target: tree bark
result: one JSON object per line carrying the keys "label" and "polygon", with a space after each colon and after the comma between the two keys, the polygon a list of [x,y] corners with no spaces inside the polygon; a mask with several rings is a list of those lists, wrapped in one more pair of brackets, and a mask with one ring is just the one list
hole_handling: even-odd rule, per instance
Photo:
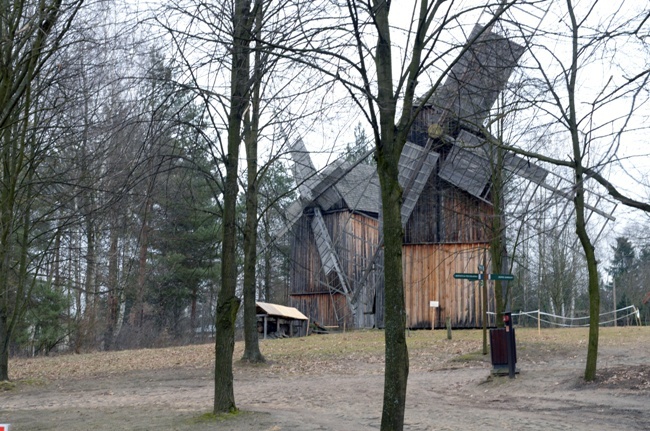
{"label": "tree bark", "polygon": [[[591,242],[586,227],[586,223],[584,213],[584,191],[581,181],[578,186],[578,190],[574,201],[576,210],[576,232],[579,238],[586,257],[588,272],[589,314],[590,318],[589,322],[588,350],[584,377],[586,381],[593,381],[596,376],[598,350],[599,332],[600,295],[599,284],[599,277],[594,247]],[[576,169],[576,181],[582,180],[582,176],[581,169]]]}
{"label": "tree bark", "polygon": [[240,301],[236,295],[237,275],[236,250],[236,205],[238,186],[237,182],[239,149],[243,116],[249,101],[249,64],[251,19],[250,18],[250,0],[235,0],[233,20],[233,33],[230,110],[228,114],[228,142],[226,160],[226,176],[224,188],[222,262],[221,275],[222,285],[218,295],[217,305],[215,345],[215,383],[214,414],[232,412],[237,410],[235,402],[233,386],[232,359],[233,355],[235,323]]}
{"label": "tree bark", "polygon": [[118,301],[118,244],[117,223],[112,219],[110,230],[110,242],[108,256],[108,281],[107,320],[107,324],[104,339],[104,349],[109,350],[112,348],[117,325],[119,299]]}
{"label": "tree bark", "polygon": [[271,297],[271,273],[272,269],[271,260],[271,246],[269,245],[271,242],[271,236],[269,230],[270,229],[268,221],[268,212],[266,212],[264,217],[266,221],[264,228],[265,241],[264,262],[264,302],[272,302]]}
{"label": "tree bark", "polygon": [[[494,212],[491,222],[490,229],[490,250],[492,273],[500,273],[504,271],[505,243],[504,233],[505,233],[503,206],[503,192],[504,188],[503,169],[503,150],[497,147],[492,150],[496,153],[492,155],[493,162],[492,183],[491,189]],[[502,281],[496,280],[494,283],[494,290],[496,310],[495,323],[497,327],[504,327],[503,314],[507,305],[507,299],[508,293],[504,291]]]}
{"label": "tree bark", "polygon": [[155,174],[152,165],[154,160],[149,160],[147,171],[150,176],[148,180],[145,198],[142,213],[142,223],[139,241],[138,270],[137,283],[135,287],[135,300],[129,318],[130,324],[137,328],[141,328],[144,322],[144,308],[145,286],[147,278],[147,257],[148,253],[150,228],[149,223],[149,216],[153,207],[153,191],[155,184]]}
{"label": "tree bark", "polygon": [[392,163],[391,159],[398,160],[400,156],[395,154],[394,142],[385,146],[387,151],[378,151],[378,171],[381,187],[383,215],[385,295],[385,369],[384,392],[381,427],[382,431],[403,429],[409,362],[405,333],[406,327],[406,317],[404,295],[402,259],[402,250],[403,232],[401,222],[401,208],[400,204],[402,191],[397,180],[396,169],[398,163]]}
{"label": "tree bark", "polygon": [[9,351],[9,347],[10,335],[8,329],[8,321],[4,307],[0,307],[0,382],[9,380],[8,367]]}
{"label": "tree bark", "polygon": [[402,260],[403,229],[401,222],[401,212],[402,190],[398,181],[398,164],[404,142],[399,142],[400,136],[395,128],[396,102],[393,90],[391,45],[388,15],[389,10],[386,3],[376,3],[376,23],[378,35],[375,58],[377,73],[380,140],[377,144],[377,166],[381,189],[384,245],[385,317],[385,362],[384,393],[381,426],[382,431],[398,431],[403,429],[409,362],[405,335],[406,321]]}
{"label": "tree bark", "polygon": [[595,252],[586,228],[585,211],[585,193],[584,188],[585,174],[582,160],[584,156],[580,143],[579,129],[576,111],[577,82],[579,51],[579,25],[573,9],[572,0],[567,0],[567,7],[572,26],[572,58],[571,67],[568,73],[567,91],[568,95],[568,126],[571,138],[573,152],[576,195],[574,201],[576,216],[576,232],[585,253],[588,271],[588,284],[590,317],[587,358],[584,377],[586,381],[593,381],[596,375],[599,333],[599,324],[600,302],[599,277]]}
{"label": "tree bark", "polygon": [[[251,104],[251,111],[245,117],[245,141],[247,164],[246,217],[244,232],[244,278],[243,282],[244,294],[244,336],[245,346],[242,359],[253,363],[266,362],[260,350],[257,327],[256,304],[256,274],[257,252],[258,206],[258,132],[260,109],[260,89],[262,76],[261,69],[262,68],[260,50],[256,48],[255,55]],[[255,34],[259,39],[261,31],[262,19],[262,8],[255,8],[256,12],[255,25]]]}

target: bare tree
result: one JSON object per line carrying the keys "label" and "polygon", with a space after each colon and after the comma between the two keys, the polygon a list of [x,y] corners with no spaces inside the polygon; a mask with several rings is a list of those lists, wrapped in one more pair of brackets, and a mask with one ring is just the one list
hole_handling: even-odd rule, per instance
{"label": "bare tree", "polygon": [[3,84],[0,94],[0,131],[2,167],[0,171],[3,179],[0,191],[0,292],[0,381],[8,379],[8,350],[13,330],[24,312],[34,275],[28,267],[28,251],[33,220],[31,202],[37,190],[34,185],[34,176],[41,162],[48,140],[36,134],[31,122],[39,106],[39,84],[47,80],[44,71],[65,39],[75,17],[83,2],[79,1],[64,4],[61,0],[34,2],[28,0],[0,5],[0,31],[2,42],[1,46],[3,62],[0,68],[0,80]]}
{"label": "bare tree", "polygon": [[[464,13],[480,9],[490,3],[480,5],[475,9],[462,7],[442,1],[415,1],[410,20],[403,32],[406,42],[401,48],[403,56],[399,59],[401,70],[395,75],[397,59],[394,37],[401,32],[390,23],[389,14],[394,3],[382,1],[364,2],[348,0],[340,5],[340,9],[321,20],[321,25],[315,30],[307,23],[303,32],[306,42],[302,50],[294,50],[304,62],[309,62],[342,84],[371,127],[376,151],[377,166],[381,190],[385,293],[386,361],[384,395],[381,430],[399,430],[403,428],[405,401],[409,365],[405,335],[406,319],[402,262],[402,243],[404,234],[401,219],[402,188],[398,180],[398,163],[412,124],[419,111],[413,108],[417,83],[422,81],[426,71],[434,69],[445,52],[441,40],[449,28],[457,23]],[[505,2],[489,20],[488,26],[512,4]],[[424,97],[427,101],[443,78],[439,78]],[[438,67],[444,76],[451,66]]]}
{"label": "bare tree", "polygon": [[234,343],[234,333],[236,316],[240,305],[240,299],[236,296],[237,277],[236,250],[236,225],[235,221],[238,181],[238,160],[242,126],[245,114],[250,98],[249,78],[250,74],[250,46],[252,38],[252,28],[254,17],[249,0],[236,0],[230,16],[232,20],[232,32],[230,95],[230,109],[228,115],[228,142],[224,191],[223,231],[221,288],[218,295],[216,325],[216,343],[214,414],[236,411],[233,387],[232,362]]}
{"label": "bare tree", "polygon": [[[246,219],[244,229],[244,278],[243,282],[244,310],[244,329],[245,349],[242,359],[252,362],[264,362],[265,360],[259,348],[256,305],[256,277],[258,226],[258,189],[259,185],[258,172],[258,146],[261,106],[261,91],[264,63],[262,53],[259,49],[255,49],[254,54],[253,70],[251,76],[252,85],[250,98],[251,102],[250,109],[246,114],[244,121],[245,130],[244,137],[247,165],[247,180],[245,197],[246,203]],[[260,6],[255,9],[255,22],[253,31],[254,37],[260,40],[264,15],[264,8]]]}
{"label": "bare tree", "polygon": [[[624,2],[613,9],[607,2],[592,2],[586,5],[567,0],[562,7],[559,3],[549,5],[552,15],[558,20],[546,19],[544,23],[558,23],[557,27],[546,32],[541,25],[528,47],[532,57],[529,73],[536,75],[534,98],[525,98],[534,109],[534,115],[539,121],[531,121],[538,127],[544,127],[548,134],[556,134],[567,143],[567,156],[563,158],[539,152],[510,148],[514,152],[569,169],[573,178],[573,189],[568,193],[574,204],[576,233],[587,260],[590,322],[587,358],[584,378],[589,381],[595,379],[597,362],[600,301],[600,284],[596,251],[588,223],[588,195],[585,185],[592,179],[613,198],[625,205],[645,211],[650,210],[650,205],[620,192],[616,185],[607,179],[606,172],[622,162],[620,151],[624,142],[636,128],[643,127],[638,109],[647,101],[646,89],[650,72],[645,64],[632,71],[621,58],[627,56],[624,48],[612,49],[613,45],[635,47],[647,56],[647,45],[643,42],[648,34],[648,11],[636,8],[631,2]],[[595,86],[593,73],[606,66],[614,66],[613,75]],[[567,46],[566,55],[552,47]],[[588,83],[592,91],[581,88]],[[548,121],[544,126],[541,121]]]}

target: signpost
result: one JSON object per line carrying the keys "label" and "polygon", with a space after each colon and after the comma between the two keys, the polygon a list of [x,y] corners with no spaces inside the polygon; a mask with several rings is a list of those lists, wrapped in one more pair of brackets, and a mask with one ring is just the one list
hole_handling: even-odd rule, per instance
{"label": "signpost", "polygon": [[482,280],[483,278],[483,274],[477,273],[455,273],[453,277],[456,279],[464,279],[472,281]]}
{"label": "signpost", "polygon": [[[476,281],[485,280],[482,287],[483,305],[483,354],[487,354],[487,329],[486,325],[487,321],[487,291],[486,282],[487,280],[502,281],[510,281],[514,280],[514,275],[497,273],[488,274],[485,272],[485,265],[478,265],[478,271],[484,271],[483,273],[454,273],[453,277],[456,279],[467,280],[472,282]],[[432,322],[432,330],[434,325]],[[433,300],[430,306],[432,307]]]}
{"label": "signpost", "polygon": [[510,281],[514,280],[514,275],[497,273],[488,274],[485,272],[485,265],[478,265],[478,271],[484,271],[483,273],[454,273],[453,277],[456,279],[467,280],[472,282],[476,281],[485,280],[483,283],[483,294],[482,292],[483,300],[483,354],[487,354],[487,329],[486,325],[487,321],[487,293],[486,280],[503,281]]}
{"label": "signpost", "polygon": [[514,280],[514,275],[510,274],[506,274],[492,273],[494,274],[489,274],[489,279],[492,280],[501,280],[510,281]]}
{"label": "signpost", "polygon": [[[456,279],[464,279],[472,281],[484,280],[484,274],[480,273],[454,273],[453,277]],[[502,281],[510,281],[514,280],[514,275],[508,274],[493,273],[491,274],[487,274],[489,280]]]}
{"label": "signpost", "polygon": [[433,331],[435,328],[435,309],[439,307],[439,301],[430,301],[430,307],[432,310],[432,326],[431,330]]}

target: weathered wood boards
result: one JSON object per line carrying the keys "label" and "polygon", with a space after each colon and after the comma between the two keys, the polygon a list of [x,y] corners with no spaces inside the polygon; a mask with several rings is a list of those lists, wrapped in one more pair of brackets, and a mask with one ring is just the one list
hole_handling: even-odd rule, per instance
{"label": "weathered wood boards", "polygon": [[[435,327],[443,328],[447,317],[451,318],[452,328],[476,328],[482,326],[481,290],[480,282],[454,279],[453,274],[459,272],[476,272],[479,264],[482,264],[487,244],[451,244],[427,244],[409,245],[404,247],[403,255],[407,317],[407,323],[410,328],[431,328],[431,320],[430,301],[438,301],[439,305],[435,314],[436,318]],[[488,309],[494,311],[494,298],[493,289],[488,288]]]}
{"label": "weathered wood boards", "polygon": [[[466,49],[451,70],[444,84],[427,100],[418,101],[423,105],[400,159],[400,183],[404,190],[402,213],[404,232],[403,258],[408,326],[415,328],[439,326],[449,317],[453,327],[482,327],[482,303],[480,283],[452,278],[455,272],[476,272],[491,238],[490,227],[495,213],[492,203],[492,180],[491,157],[485,155],[486,136],[482,127],[498,94],[502,91],[524,48],[482,26],[476,26],[468,39],[474,43]],[[344,162],[337,162],[319,174],[304,156],[304,146],[298,146],[299,154],[294,158],[296,177],[307,185],[300,190],[305,210],[300,221],[294,225],[290,294],[293,305],[323,325],[383,326],[383,289],[379,224],[379,193],[377,181],[364,181],[364,174],[376,177],[376,173],[344,169]],[[538,178],[520,162],[513,159],[512,168]],[[430,301],[438,301],[439,305],[434,323],[429,308]],[[325,192],[332,194],[332,199],[323,200]],[[493,307],[494,299],[488,297],[488,307]],[[358,183],[357,187],[349,187],[349,181]]]}
{"label": "weathered wood boards", "polygon": [[[314,232],[310,225],[314,215],[305,214],[294,226],[290,273],[291,284],[290,289],[291,304],[322,325],[355,327],[354,321],[349,305],[346,300],[338,274],[334,271],[327,272],[322,263],[318,252]],[[376,286],[380,281],[379,271],[374,269],[369,277],[365,277],[364,286],[359,286],[359,282],[364,279],[364,273],[377,248],[379,241],[379,224],[377,219],[364,214],[343,210],[322,215],[322,219],[331,238],[334,249],[341,265],[341,271],[351,290],[357,295],[361,313],[364,319],[362,327],[372,327]]]}

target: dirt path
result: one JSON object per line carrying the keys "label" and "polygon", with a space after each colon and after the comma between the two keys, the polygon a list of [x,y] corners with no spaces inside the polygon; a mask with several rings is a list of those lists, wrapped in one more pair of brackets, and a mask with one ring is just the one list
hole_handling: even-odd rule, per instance
{"label": "dirt path", "polygon": [[[373,353],[352,361],[349,357],[331,360],[316,372],[306,372],[283,366],[256,367],[236,365],[235,394],[241,414],[225,419],[210,419],[201,416],[211,410],[213,383],[210,367],[180,367],[130,371],[110,375],[52,380],[42,383],[19,382],[16,389],[0,393],[0,421],[13,424],[12,431],[41,430],[99,431],[104,430],[255,430],[270,431],[293,430],[377,430],[380,422],[383,386],[383,365]],[[584,365],[584,345],[570,345],[547,343],[524,339],[518,342],[521,373],[514,379],[489,377],[490,366],[481,355],[465,354],[442,361],[431,356],[426,349],[413,349],[409,379],[405,430],[475,430],[498,429],[536,430],[650,430],[650,331],[644,331],[638,342],[628,338],[618,346],[615,339],[601,346],[599,360],[601,373],[598,384],[584,384],[580,378]]]}

